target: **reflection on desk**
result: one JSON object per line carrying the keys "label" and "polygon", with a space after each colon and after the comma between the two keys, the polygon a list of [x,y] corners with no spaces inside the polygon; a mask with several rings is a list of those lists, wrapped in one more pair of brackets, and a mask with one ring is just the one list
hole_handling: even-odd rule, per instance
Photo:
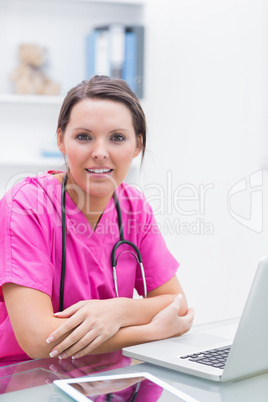
{"label": "reflection on desk", "polygon": [[54,380],[64,378],[74,378],[101,372],[104,371],[129,366],[133,360],[122,355],[121,351],[116,352],[87,356],[73,360],[70,358],[64,360],[60,360],[57,358],[51,359],[51,358],[26,361],[21,363],[8,366],[0,367],[0,394],[16,391],[53,383]]}
{"label": "reflection on desk", "polygon": [[52,383],[56,379],[71,377],[78,377],[99,372],[99,375],[129,373],[149,372],[159,378],[172,385],[201,402],[267,402],[268,398],[268,373],[242,380],[223,384],[191,376],[168,369],[146,363],[132,365],[130,359],[122,356],[121,352],[110,353],[110,354],[90,356],[73,361],[68,359],[61,361],[57,359],[40,359],[0,368],[0,384],[2,391],[0,398],[1,402],[55,402],[72,401],[72,399],[66,395]]}

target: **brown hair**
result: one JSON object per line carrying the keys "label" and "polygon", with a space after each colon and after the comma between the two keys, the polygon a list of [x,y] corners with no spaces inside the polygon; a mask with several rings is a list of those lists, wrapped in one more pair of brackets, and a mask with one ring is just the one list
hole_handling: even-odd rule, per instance
{"label": "brown hair", "polygon": [[131,112],[135,134],[136,134],[137,138],[140,134],[142,138],[142,159],[144,156],[146,145],[146,119],[138,98],[137,97],[124,80],[112,78],[102,75],[95,75],[89,81],[84,81],[73,88],[68,92],[64,100],[59,114],[57,130],[60,129],[63,134],[69,121],[72,108],[79,102],[87,98],[106,99],[122,103],[126,105]]}

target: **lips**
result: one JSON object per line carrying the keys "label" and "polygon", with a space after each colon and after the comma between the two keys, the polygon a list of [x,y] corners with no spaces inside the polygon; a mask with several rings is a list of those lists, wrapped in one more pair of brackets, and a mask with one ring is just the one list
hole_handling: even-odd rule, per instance
{"label": "lips", "polygon": [[107,174],[111,172],[112,172],[113,169],[107,168],[93,168],[89,169],[84,169],[88,172],[93,174],[97,174],[99,175],[103,174]]}

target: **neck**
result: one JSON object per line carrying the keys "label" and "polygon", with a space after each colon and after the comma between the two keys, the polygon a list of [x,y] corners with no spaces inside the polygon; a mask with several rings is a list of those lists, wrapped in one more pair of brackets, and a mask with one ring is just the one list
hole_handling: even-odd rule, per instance
{"label": "neck", "polygon": [[87,219],[92,228],[95,230],[102,215],[113,194],[113,193],[107,195],[101,196],[96,196],[92,195],[88,192],[85,191],[75,183],[70,173],[68,173],[68,177],[66,186],[66,190],[73,201],[76,205],[83,213]]}

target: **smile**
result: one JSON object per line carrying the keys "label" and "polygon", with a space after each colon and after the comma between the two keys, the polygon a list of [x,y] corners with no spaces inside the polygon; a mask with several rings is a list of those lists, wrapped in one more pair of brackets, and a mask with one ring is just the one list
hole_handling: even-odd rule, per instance
{"label": "smile", "polygon": [[109,173],[113,170],[111,169],[86,169],[86,171],[88,171],[90,173],[100,174]]}

